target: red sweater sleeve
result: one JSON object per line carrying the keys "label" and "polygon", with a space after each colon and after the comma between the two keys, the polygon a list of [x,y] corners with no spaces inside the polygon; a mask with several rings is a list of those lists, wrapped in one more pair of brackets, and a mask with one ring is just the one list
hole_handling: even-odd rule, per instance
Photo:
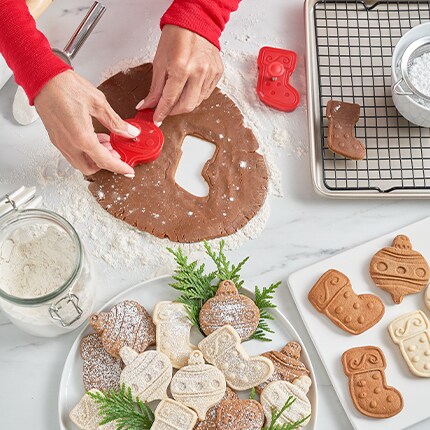
{"label": "red sweater sleeve", "polygon": [[36,24],[28,9],[24,0],[0,0],[0,52],[13,72],[17,83],[22,86],[26,93],[31,104],[33,105],[34,99],[46,83],[55,76],[62,72],[71,68],[67,65],[54,54],[51,49],[48,41],[44,35],[36,29]]}
{"label": "red sweater sleeve", "polygon": [[220,49],[219,39],[224,28],[229,19],[232,12],[237,10],[240,0],[174,0],[172,4],[161,19],[161,28],[168,24],[175,25],[192,31],[205,38],[218,48]]}

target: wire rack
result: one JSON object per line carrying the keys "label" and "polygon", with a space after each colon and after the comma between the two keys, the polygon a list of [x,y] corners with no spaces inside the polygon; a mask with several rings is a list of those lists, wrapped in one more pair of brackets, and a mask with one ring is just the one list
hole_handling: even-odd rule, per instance
{"label": "wire rack", "polygon": [[[322,176],[325,187],[332,191],[360,190],[387,193],[397,190],[430,190],[430,129],[413,126],[397,112],[391,97],[391,62],[393,50],[400,38],[415,25],[430,21],[430,1],[381,1],[369,6],[363,1],[350,1],[320,0],[315,3],[313,10],[320,96]],[[357,103],[362,107],[359,121],[356,127],[356,135],[367,147],[367,159],[358,161],[347,160],[332,153],[327,147],[328,123],[325,117],[326,105],[330,99],[334,99]]]}

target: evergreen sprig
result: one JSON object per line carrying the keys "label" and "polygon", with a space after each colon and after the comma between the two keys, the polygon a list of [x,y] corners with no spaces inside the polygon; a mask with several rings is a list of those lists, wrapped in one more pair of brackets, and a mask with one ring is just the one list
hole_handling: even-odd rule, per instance
{"label": "evergreen sprig", "polygon": [[310,414],[302,419],[292,423],[278,424],[277,422],[282,415],[296,400],[292,395],[287,400],[283,407],[279,411],[276,407],[272,409],[272,415],[271,420],[268,426],[264,426],[262,430],[294,430],[299,428],[310,418]]}
{"label": "evergreen sprig", "polygon": [[117,393],[113,389],[105,392],[88,392],[88,395],[95,400],[99,408],[99,414],[101,418],[100,426],[111,422],[115,422],[117,430],[150,430],[155,418],[151,409],[137,397],[134,401],[130,387],[127,388],[123,383],[120,389]]}

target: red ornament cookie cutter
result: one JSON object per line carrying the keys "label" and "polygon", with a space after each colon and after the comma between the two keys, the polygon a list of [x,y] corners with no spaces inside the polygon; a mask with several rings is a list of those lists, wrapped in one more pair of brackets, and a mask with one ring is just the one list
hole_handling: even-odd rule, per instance
{"label": "red ornament cookie cutter", "polygon": [[264,47],[259,50],[258,63],[259,72],[257,86],[257,93],[262,102],[267,105],[282,111],[290,112],[296,109],[300,102],[300,96],[298,92],[289,82],[290,78],[296,67],[297,61],[297,54],[292,51],[270,47]]}
{"label": "red ornament cookie cutter", "polygon": [[127,138],[111,133],[111,144],[114,150],[120,154],[122,160],[133,167],[139,164],[151,162],[158,158],[161,153],[164,142],[164,136],[161,130],[153,122],[153,115],[154,111],[151,109],[145,109],[138,112],[134,118],[124,120],[141,130],[138,138]]}

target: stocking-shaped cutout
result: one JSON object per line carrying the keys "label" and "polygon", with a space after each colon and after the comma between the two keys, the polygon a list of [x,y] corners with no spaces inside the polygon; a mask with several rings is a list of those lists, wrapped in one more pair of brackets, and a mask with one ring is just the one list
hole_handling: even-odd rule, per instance
{"label": "stocking-shaped cutout", "polygon": [[184,405],[171,399],[166,399],[161,401],[155,411],[155,420],[150,430],[192,430],[197,421],[197,417],[196,413]]}

